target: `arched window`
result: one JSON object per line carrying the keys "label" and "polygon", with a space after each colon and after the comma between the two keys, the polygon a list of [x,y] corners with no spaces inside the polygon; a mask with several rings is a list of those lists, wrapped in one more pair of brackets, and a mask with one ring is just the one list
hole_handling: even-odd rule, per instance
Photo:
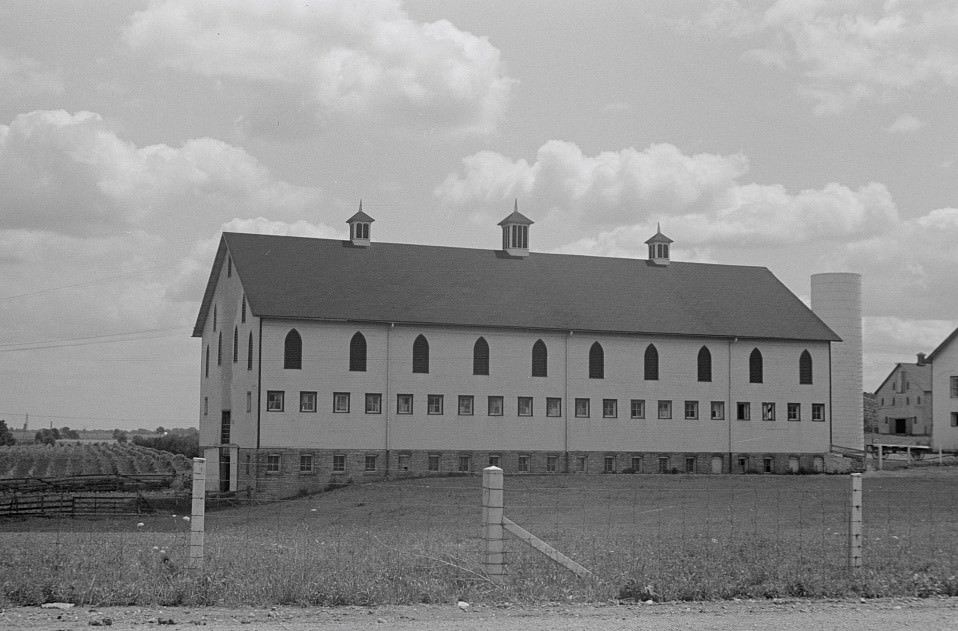
{"label": "arched window", "polygon": [[604,352],[602,347],[598,342],[594,342],[590,348],[589,355],[589,378],[596,379],[600,379],[604,378]]}
{"label": "arched window", "polygon": [[241,303],[241,322],[244,323],[246,322],[246,300],[245,293],[243,293]]}
{"label": "arched window", "polygon": [[428,341],[421,333],[415,340],[413,346],[413,360],[412,373],[429,373],[429,348]]}
{"label": "arched window", "polygon": [[252,330],[249,334],[248,342],[247,371],[251,371],[253,367],[253,335]]}
{"label": "arched window", "polygon": [[547,377],[547,349],[545,343],[540,339],[535,342],[532,349],[532,377]]}
{"label": "arched window", "polygon": [[302,339],[299,333],[294,329],[287,334],[285,339],[284,350],[284,369],[302,369]]}
{"label": "arched window", "polygon": [[356,332],[350,342],[349,353],[349,370],[362,372],[366,371],[366,362],[367,346],[365,338],[360,332]]}
{"label": "arched window", "polygon": [[222,364],[222,332],[219,332],[218,336],[217,357],[217,364],[218,366]]}
{"label": "arched window", "polygon": [[210,348],[208,344],[206,348],[204,371],[205,377],[209,376],[210,352]]}
{"label": "arched window", "polygon": [[808,350],[803,350],[800,357],[799,364],[799,384],[813,384],[813,365],[812,358]]}
{"label": "arched window", "polygon": [[749,359],[749,379],[750,383],[763,383],[763,358],[761,353],[756,347],[751,353]]}
{"label": "arched window", "polygon": [[644,380],[659,380],[659,358],[657,350],[653,344],[650,344],[646,349],[644,357]]}
{"label": "arched window", "polygon": [[474,344],[473,355],[473,375],[489,375],[489,345],[483,337],[479,337]]}
{"label": "arched window", "polygon": [[238,328],[234,325],[233,345],[232,354],[233,355],[232,360],[235,364],[238,360]]}
{"label": "arched window", "polygon": [[703,346],[698,353],[697,365],[698,379],[699,382],[712,382],[712,367],[711,354],[709,350],[706,346]]}
{"label": "arched window", "polygon": [[215,303],[213,306],[213,331],[215,332],[217,329],[217,306]]}

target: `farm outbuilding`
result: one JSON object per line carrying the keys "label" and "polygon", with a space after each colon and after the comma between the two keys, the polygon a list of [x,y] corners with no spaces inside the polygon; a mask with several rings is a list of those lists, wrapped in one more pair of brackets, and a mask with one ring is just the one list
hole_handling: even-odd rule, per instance
{"label": "farm outbuilding", "polygon": [[530,247],[533,223],[516,209],[501,222],[502,249],[474,249],[375,242],[370,232],[373,219],[362,210],[349,219],[349,240],[223,233],[193,332],[201,340],[200,442],[210,463],[210,489],[283,496],[353,479],[479,471],[492,463],[509,473],[734,472],[807,472],[823,470],[833,446],[862,450],[860,277],[855,274],[820,274],[812,277],[811,310],[766,268],[674,261],[670,254],[672,240],[659,231],[648,240],[648,260],[540,253]]}

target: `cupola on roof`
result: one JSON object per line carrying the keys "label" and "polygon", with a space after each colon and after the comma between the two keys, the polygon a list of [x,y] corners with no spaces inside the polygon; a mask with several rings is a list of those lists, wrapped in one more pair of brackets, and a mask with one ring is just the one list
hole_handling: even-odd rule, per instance
{"label": "cupola on roof", "polygon": [[667,266],[670,262],[670,244],[674,242],[673,240],[662,233],[660,224],[657,224],[657,233],[644,242],[649,245],[649,254],[648,259],[652,264]]}
{"label": "cupola on roof", "polygon": [[515,200],[513,212],[499,223],[503,230],[503,250],[507,255],[515,257],[527,257],[529,254],[529,226],[534,222],[519,212],[517,200]]}
{"label": "cupola on roof", "polygon": [[370,224],[375,220],[363,211],[362,199],[359,203],[359,210],[345,222],[350,226],[350,242],[355,246],[366,247],[370,245]]}

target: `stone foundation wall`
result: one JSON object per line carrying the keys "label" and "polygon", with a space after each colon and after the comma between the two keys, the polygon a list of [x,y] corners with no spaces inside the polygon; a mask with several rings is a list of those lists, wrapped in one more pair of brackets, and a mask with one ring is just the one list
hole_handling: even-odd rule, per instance
{"label": "stone foundation wall", "polygon": [[537,474],[626,474],[677,473],[690,474],[743,473],[758,474],[821,473],[826,471],[826,458],[820,454],[732,454],[730,462],[728,453],[591,452],[495,451],[392,451],[388,456],[384,450],[312,450],[288,449],[238,449],[236,472],[236,493],[240,496],[274,499],[286,498],[315,493],[342,485],[392,478],[480,474],[483,468],[493,463],[510,475]]}

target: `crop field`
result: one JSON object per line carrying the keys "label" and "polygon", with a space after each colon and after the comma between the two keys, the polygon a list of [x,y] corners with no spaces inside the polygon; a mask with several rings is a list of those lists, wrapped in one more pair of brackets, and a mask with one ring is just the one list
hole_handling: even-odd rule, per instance
{"label": "crop field", "polygon": [[81,475],[108,474],[144,474],[167,473],[189,474],[192,469],[192,462],[185,456],[131,444],[102,442],[90,444],[63,444],[49,445],[37,444],[0,447],[0,479],[21,478],[54,478]]}
{"label": "crop field", "polygon": [[252,505],[207,513],[205,566],[199,573],[187,570],[189,523],[179,514],[105,521],[34,520],[0,523],[0,604],[24,605],[53,600],[102,605],[373,604],[467,601],[478,602],[605,601],[609,599],[680,600],[781,597],[925,596],[958,594],[958,469],[946,468],[864,476],[864,567],[856,572],[847,568],[848,476],[686,476],[682,475],[508,476],[505,480],[505,515],[591,570],[595,578],[580,579],[513,539],[507,543],[508,576],[501,585],[488,580],[480,563],[480,477],[455,477],[358,484],[314,496],[265,505]]}

